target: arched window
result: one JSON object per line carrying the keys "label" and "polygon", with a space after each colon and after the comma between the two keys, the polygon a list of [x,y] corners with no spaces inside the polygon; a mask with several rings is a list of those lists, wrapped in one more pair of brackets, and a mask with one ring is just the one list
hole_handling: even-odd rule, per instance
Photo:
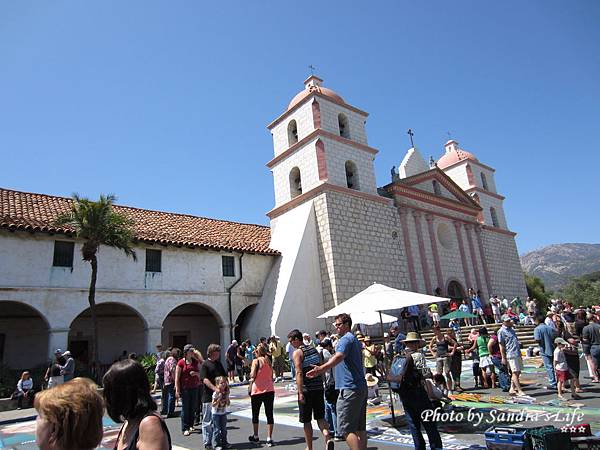
{"label": "arched window", "polygon": [[483,172],[481,172],[481,176],[482,186],[484,190],[489,190],[486,176]]}
{"label": "arched window", "polygon": [[493,226],[499,228],[500,226],[498,220],[497,214],[495,208],[491,207],[490,208],[490,213],[492,221]]}
{"label": "arched window", "polygon": [[302,194],[301,174],[298,167],[294,167],[290,172],[289,178],[291,198],[294,198]]}
{"label": "arched window", "polygon": [[452,299],[461,300],[465,298],[465,293],[464,289],[459,282],[453,280],[449,282],[447,290],[447,296],[451,298]]}
{"label": "arched window", "polygon": [[291,120],[288,125],[288,140],[289,146],[291,146],[298,142],[298,135],[297,124],[296,120]]}
{"label": "arched window", "polygon": [[468,181],[470,186],[475,186],[475,183],[473,173],[470,165],[468,164],[467,164],[465,169],[466,169]]}
{"label": "arched window", "polygon": [[346,161],[345,165],[345,169],[346,177],[347,187],[351,189],[359,190],[359,186],[358,173],[356,166],[352,161]]}
{"label": "arched window", "polygon": [[442,195],[441,189],[439,184],[437,180],[433,180],[433,186],[434,194],[440,196]]}
{"label": "arched window", "polygon": [[340,136],[344,137],[345,138],[350,139],[349,126],[348,120],[346,116],[342,113],[341,112],[338,116],[338,120],[339,132]]}

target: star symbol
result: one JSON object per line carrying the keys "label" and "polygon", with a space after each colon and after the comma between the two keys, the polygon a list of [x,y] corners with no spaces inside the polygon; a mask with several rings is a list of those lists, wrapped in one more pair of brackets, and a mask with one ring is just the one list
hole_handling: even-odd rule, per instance
{"label": "star symbol", "polygon": [[565,433],[568,432],[569,428],[568,426],[564,426],[561,428],[561,432]]}
{"label": "star symbol", "polygon": [[579,433],[584,433],[586,432],[586,428],[584,426],[580,426],[578,429]]}
{"label": "star symbol", "polygon": [[571,433],[575,433],[577,432],[577,428],[575,426],[571,426],[573,427],[570,427],[570,431]]}

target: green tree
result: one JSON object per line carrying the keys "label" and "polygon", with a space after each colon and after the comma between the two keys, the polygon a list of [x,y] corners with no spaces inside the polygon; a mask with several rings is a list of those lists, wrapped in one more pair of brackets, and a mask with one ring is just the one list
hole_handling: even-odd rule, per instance
{"label": "green tree", "polygon": [[91,275],[88,296],[92,322],[91,363],[95,364],[98,359],[98,329],[95,299],[96,284],[98,271],[98,263],[97,254],[101,244],[122,250],[125,254],[137,260],[136,254],[132,247],[133,237],[133,221],[124,215],[115,212],[112,205],[117,198],[113,195],[101,195],[98,201],[92,201],[73,193],[72,200],[73,200],[70,211],[59,216],[55,221],[56,226],[67,226],[73,230],[77,239],[83,240],[82,253],[82,260],[91,263]]}
{"label": "green tree", "polygon": [[600,302],[600,281],[592,273],[572,280],[569,284],[563,287],[560,292],[561,297],[576,306],[587,306],[598,305]]}
{"label": "green tree", "polygon": [[527,293],[530,298],[534,298],[538,300],[538,306],[541,311],[545,311],[547,309],[547,305],[549,297],[545,290],[544,281],[537,277],[524,273],[525,278]]}

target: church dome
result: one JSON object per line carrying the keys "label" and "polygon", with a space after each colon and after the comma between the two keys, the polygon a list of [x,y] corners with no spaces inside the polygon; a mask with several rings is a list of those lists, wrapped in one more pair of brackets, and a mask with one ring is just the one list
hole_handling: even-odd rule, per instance
{"label": "church dome", "polygon": [[441,169],[443,169],[464,160],[471,160],[477,162],[479,161],[473,154],[469,152],[459,148],[457,142],[453,140],[450,140],[445,144],[446,152],[437,162],[437,166]]}
{"label": "church dome", "polygon": [[345,102],[342,97],[332,90],[328,88],[320,86],[322,80],[315,76],[310,76],[305,82],[305,89],[298,93],[291,101],[288,106],[287,110],[290,110],[300,103],[307,97],[313,93],[317,92],[322,95],[330,98],[336,102],[346,103]]}

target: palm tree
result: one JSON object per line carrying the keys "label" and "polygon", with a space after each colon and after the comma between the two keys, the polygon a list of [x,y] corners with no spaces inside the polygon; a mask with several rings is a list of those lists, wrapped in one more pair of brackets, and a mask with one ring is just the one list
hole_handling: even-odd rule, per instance
{"label": "palm tree", "polygon": [[96,312],[95,296],[98,267],[97,255],[100,245],[110,246],[121,250],[135,261],[137,260],[136,254],[132,247],[133,235],[133,221],[123,214],[115,212],[112,205],[117,198],[113,195],[100,195],[99,201],[92,201],[73,193],[72,198],[73,202],[70,211],[57,217],[54,225],[70,227],[75,233],[75,237],[84,241],[81,251],[83,260],[91,263],[91,278],[89,288],[88,298],[92,321],[91,363],[94,367],[97,362],[98,352],[98,328]]}

